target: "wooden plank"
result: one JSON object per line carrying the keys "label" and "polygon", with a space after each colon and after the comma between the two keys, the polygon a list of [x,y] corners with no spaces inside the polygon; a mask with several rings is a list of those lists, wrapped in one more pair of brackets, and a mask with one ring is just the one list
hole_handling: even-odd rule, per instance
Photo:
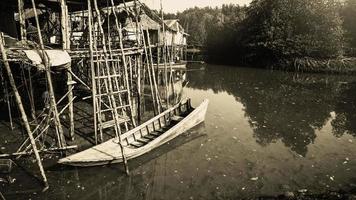
{"label": "wooden plank", "polygon": [[[115,120],[109,120],[111,121],[103,122],[102,125],[99,125],[99,128],[105,129],[115,126]],[[123,117],[119,117],[118,119],[118,123],[120,124],[130,121],[130,119],[128,118]]]}

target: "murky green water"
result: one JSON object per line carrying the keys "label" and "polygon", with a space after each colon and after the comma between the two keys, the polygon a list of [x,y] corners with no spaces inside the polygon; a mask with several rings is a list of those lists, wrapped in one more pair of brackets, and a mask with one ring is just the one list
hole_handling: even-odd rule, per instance
{"label": "murky green water", "polygon": [[124,175],[121,165],[90,168],[71,168],[47,167],[51,189],[42,194],[38,188],[38,182],[23,172],[17,174],[17,183],[0,189],[8,199],[22,198],[41,199],[210,199],[227,199],[250,198],[265,196],[276,196],[289,191],[306,190],[313,193],[342,190],[351,191],[356,189],[356,96],[356,77],[309,74],[298,75],[291,73],[244,68],[207,65],[205,70],[194,70],[187,72],[186,77],[189,84],[183,91],[183,96],[191,97],[194,105],[198,105],[203,99],[208,98],[210,103],[205,123],[193,129],[165,146],[129,163],[132,175],[128,177]]}

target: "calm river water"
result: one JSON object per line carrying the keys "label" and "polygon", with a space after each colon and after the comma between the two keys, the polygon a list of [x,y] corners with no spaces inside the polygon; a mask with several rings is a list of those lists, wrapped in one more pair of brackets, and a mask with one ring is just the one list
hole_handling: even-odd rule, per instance
{"label": "calm river water", "polygon": [[191,97],[195,106],[206,98],[210,100],[209,109],[204,123],[159,149],[149,154],[130,162],[131,177],[125,176],[120,165],[90,168],[69,168],[47,167],[48,175],[51,188],[45,194],[37,191],[38,181],[29,179],[13,187],[5,187],[3,194],[9,199],[15,198],[48,199],[91,199],[95,200],[118,199],[132,200],[141,199],[227,199],[254,198],[264,196],[277,196],[286,192],[307,191],[314,194],[341,190],[352,191],[356,189],[356,77],[313,74],[301,74],[246,68],[206,65],[204,70],[195,70],[201,66],[191,66],[185,77],[189,83],[183,91],[183,96]]}

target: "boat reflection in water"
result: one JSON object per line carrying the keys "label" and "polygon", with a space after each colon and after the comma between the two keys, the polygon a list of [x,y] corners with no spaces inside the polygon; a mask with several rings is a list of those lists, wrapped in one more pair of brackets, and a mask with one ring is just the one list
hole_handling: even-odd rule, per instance
{"label": "boat reflection in water", "polygon": [[351,76],[311,74],[297,74],[285,72],[246,68],[206,65],[204,70],[199,70],[201,65],[187,66],[186,79],[175,81],[174,90],[180,94],[170,99],[190,97],[194,108],[205,99],[211,100],[204,124],[183,133],[180,137],[145,155],[130,161],[131,177],[125,176],[121,165],[111,165],[103,167],[83,168],[47,168],[51,187],[48,192],[19,194],[18,191],[24,191],[34,187],[35,180],[29,179],[20,187],[1,187],[2,191],[7,198],[56,199],[186,199],[249,199],[264,196],[277,196],[284,193],[305,190],[313,194],[319,194],[328,191],[352,191],[354,188],[356,164],[356,148],[355,144],[356,128],[355,124],[356,118],[356,78]]}

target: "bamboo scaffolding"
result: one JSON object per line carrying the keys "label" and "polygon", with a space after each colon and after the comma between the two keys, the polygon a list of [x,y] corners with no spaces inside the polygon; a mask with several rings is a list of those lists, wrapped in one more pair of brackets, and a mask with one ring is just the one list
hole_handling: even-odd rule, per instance
{"label": "bamboo scaffolding", "polygon": [[[102,42],[104,54],[106,68],[108,73],[108,80],[109,90],[111,93],[113,92],[113,88],[111,78],[108,61],[106,60],[108,56],[107,53],[105,38],[105,35],[102,26],[102,22],[100,12],[97,4],[97,0],[94,0],[94,6],[97,16],[99,30],[102,36]],[[115,99],[113,95],[114,94],[111,94],[109,98],[111,98],[113,106],[114,114],[115,127],[116,129],[120,126],[118,116],[117,108]],[[129,171],[127,161],[122,143],[121,138],[121,134],[120,132],[117,136],[119,140],[119,144],[121,149],[122,155],[124,162],[125,170],[127,175],[129,175]],[[127,67],[124,63],[125,71],[125,77],[128,78],[127,75]],[[120,44],[121,46],[122,42],[120,39]],[[127,78],[126,81],[128,82]]]}
{"label": "bamboo scaffolding", "polygon": [[[62,46],[63,50],[70,49],[70,39],[68,19],[68,8],[66,4],[65,0],[61,0],[60,2],[61,6],[61,22],[62,42]],[[69,131],[69,135],[71,140],[74,141],[75,128],[74,123],[74,107],[73,103],[69,103],[69,121],[70,126]],[[72,83],[73,81],[71,69],[67,69],[67,85],[68,91],[70,91],[68,95],[68,100],[69,102],[73,102],[73,87],[74,87]]]}
{"label": "bamboo scaffolding", "polygon": [[57,107],[54,91],[52,83],[51,71],[48,58],[46,53],[45,50],[40,27],[37,11],[35,3],[35,0],[31,0],[32,4],[33,12],[34,12],[37,30],[38,35],[40,44],[41,56],[45,66],[45,68],[49,92],[50,100],[51,107],[53,108],[54,116],[54,121],[56,128],[56,132],[58,132],[60,140],[58,143],[59,147],[65,147],[66,143],[63,131],[59,117]]}
{"label": "bamboo scaffolding", "polygon": [[[119,59],[117,58],[114,59],[114,57],[112,54],[111,41],[110,22],[110,17],[108,16],[108,21],[107,25],[108,31],[108,37],[107,35],[108,44],[110,59],[114,61],[112,64],[113,72],[113,76],[114,82],[118,91],[117,93],[116,91],[117,97],[118,95],[120,105],[123,105],[122,94],[120,86],[120,83],[119,79],[120,75],[120,66]],[[115,23],[117,28],[117,31],[119,31],[118,25],[117,21],[118,22],[115,11],[114,6],[111,6],[111,9],[114,14],[115,18]],[[129,90],[130,92],[130,88],[131,87],[127,86],[128,97],[128,101],[130,99],[130,95]],[[124,125],[127,132],[129,129],[128,124],[125,120]],[[125,117],[125,113],[126,109],[121,109],[121,115]],[[109,14],[110,9],[108,4],[107,11],[108,15]],[[121,127],[117,127],[120,129],[121,129]],[[121,130],[118,131],[121,133]]]}
{"label": "bamboo scaffolding", "polygon": [[122,52],[121,57],[122,55],[122,60],[124,67],[125,84],[126,84],[128,91],[128,100],[130,108],[131,116],[131,120],[134,128],[135,126],[136,128],[136,123],[134,118],[132,114],[132,108],[131,95],[129,82],[128,77],[128,71],[127,66],[126,57],[123,44],[123,40],[122,29],[121,24],[119,24],[117,15],[115,11],[115,8],[113,0],[111,0],[111,4],[112,6],[115,19],[115,23],[117,30],[119,33],[119,37],[120,49]]}
{"label": "bamboo scaffolding", "polygon": [[15,99],[17,103],[21,116],[23,122],[27,133],[29,138],[30,139],[32,148],[35,155],[40,172],[43,179],[44,186],[45,186],[44,190],[47,190],[49,187],[47,179],[42,163],[36,144],[35,140],[33,137],[31,129],[22,102],[21,98],[16,86],[9,64],[7,60],[7,56],[5,50],[3,38],[3,34],[1,34],[0,43],[0,48],[5,68],[6,69],[10,84],[15,95]]}

